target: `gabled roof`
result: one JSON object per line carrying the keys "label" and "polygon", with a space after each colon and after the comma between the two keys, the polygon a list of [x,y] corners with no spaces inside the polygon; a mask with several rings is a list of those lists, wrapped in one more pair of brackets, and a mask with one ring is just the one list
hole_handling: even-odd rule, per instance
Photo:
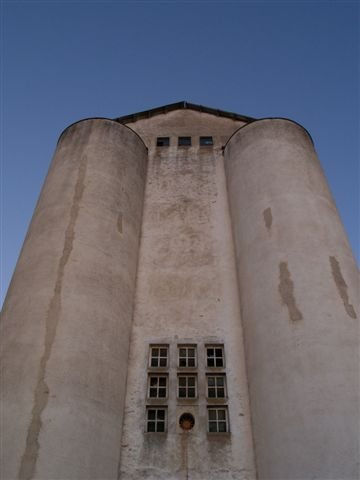
{"label": "gabled roof", "polygon": [[124,124],[134,122],[140,119],[149,118],[155,115],[164,114],[174,110],[187,109],[203,112],[214,115],[222,117],[230,118],[234,120],[238,120],[249,123],[256,119],[250,117],[231,112],[229,112],[204,106],[190,103],[185,101],[175,103],[166,105],[148,110],[116,118],[114,120],[120,123]]}

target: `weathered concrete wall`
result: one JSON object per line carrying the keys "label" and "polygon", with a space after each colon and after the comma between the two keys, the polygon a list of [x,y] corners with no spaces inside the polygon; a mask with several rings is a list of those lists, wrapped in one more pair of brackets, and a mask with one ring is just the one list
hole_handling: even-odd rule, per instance
{"label": "weathered concrete wall", "polygon": [[109,120],[94,119],[81,122],[69,127],[61,137],[20,256],[4,307],[1,329],[2,346],[1,351],[3,399],[1,436],[2,442],[1,478],[5,480],[22,479],[56,480],[107,479],[116,478],[119,459],[129,344],[146,171],[147,154],[145,146],[136,134],[126,127]]}
{"label": "weathered concrete wall", "polygon": [[358,478],[359,428],[359,384],[357,270],[346,237],[310,139],[306,132],[296,124],[282,119],[266,119],[252,123],[241,129],[231,138],[225,150],[225,165],[237,261],[242,319],[244,324],[245,345],[255,446],[259,479],[290,480],[298,479],[347,480]]}
{"label": "weathered concrete wall", "polygon": [[[144,139],[149,149],[149,160],[135,308],[129,366],[120,476],[122,480],[148,479],[237,480],[255,478],[251,431],[235,264],[221,147],[241,123],[191,111],[178,111],[130,124]],[[168,343],[170,347],[170,383],[168,404],[168,431],[166,435],[145,433],[145,418],[148,354],[150,343]],[[219,436],[207,434],[207,418],[205,388],[205,358],[204,343],[222,342],[225,346],[229,417],[231,434]],[[176,346],[182,343],[198,343],[198,399],[187,402],[176,400]],[[180,414],[187,411],[195,415],[195,428],[189,433],[181,433],[178,424]],[[199,135],[213,135],[215,147],[198,147]],[[171,147],[156,148],[156,136],[171,136]],[[192,136],[193,147],[177,147],[177,136]]]}

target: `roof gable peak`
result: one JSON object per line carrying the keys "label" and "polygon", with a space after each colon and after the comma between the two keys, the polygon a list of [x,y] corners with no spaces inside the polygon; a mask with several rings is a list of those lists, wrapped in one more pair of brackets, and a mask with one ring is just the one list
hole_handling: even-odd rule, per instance
{"label": "roof gable peak", "polygon": [[255,120],[254,118],[242,115],[235,113],[191,103],[186,101],[182,101],[170,104],[139,112],[128,115],[123,116],[113,119],[116,121],[124,124],[134,122],[140,119],[150,118],[155,115],[165,114],[171,111],[184,109],[188,109],[206,113],[217,116],[229,118],[242,121],[249,123]]}

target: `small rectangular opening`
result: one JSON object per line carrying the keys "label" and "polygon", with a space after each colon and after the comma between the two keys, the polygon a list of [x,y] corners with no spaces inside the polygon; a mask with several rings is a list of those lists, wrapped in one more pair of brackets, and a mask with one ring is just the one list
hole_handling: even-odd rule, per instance
{"label": "small rectangular opening", "polygon": [[191,137],[183,136],[185,137],[178,137],[178,146],[191,146]]}
{"label": "small rectangular opening", "polygon": [[168,137],[158,137],[157,140],[157,144],[155,144],[159,147],[165,147],[170,145],[170,138]]}
{"label": "small rectangular opening", "polygon": [[213,144],[213,137],[211,136],[201,136],[200,139],[200,146],[212,146]]}

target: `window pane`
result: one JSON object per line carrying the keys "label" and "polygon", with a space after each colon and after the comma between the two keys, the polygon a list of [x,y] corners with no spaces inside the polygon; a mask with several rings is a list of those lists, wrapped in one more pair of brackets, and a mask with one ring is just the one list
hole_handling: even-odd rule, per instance
{"label": "window pane", "polygon": [[179,386],[186,386],[186,377],[179,377]]}
{"label": "window pane", "polygon": [[211,136],[204,136],[200,137],[200,145],[202,146],[209,145],[213,145],[213,140]]}
{"label": "window pane", "polygon": [[168,380],[164,377],[160,377],[159,380],[159,385],[162,386],[166,386],[166,380]]}
{"label": "window pane", "polygon": [[157,389],[155,388],[150,388],[149,396],[153,398],[157,396]]}
{"label": "window pane", "polygon": [[218,425],[219,430],[217,431],[222,432],[226,432],[226,422],[219,422]]}
{"label": "window pane", "polygon": [[183,145],[190,146],[191,144],[191,137],[179,137],[178,140],[178,145],[181,146],[185,146]]}
{"label": "window pane", "polygon": [[148,410],[148,419],[151,420],[155,420],[155,410]]}
{"label": "window pane", "polygon": [[208,397],[211,398],[215,398],[215,388],[209,388],[208,391]]}
{"label": "window pane", "polygon": [[180,357],[186,357],[186,349],[180,349],[179,352]]}
{"label": "window pane", "polygon": [[160,367],[166,367],[167,365],[167,359],[165,358],[160,358]]}
{"label": "window pane", "polygon": [[188,366],[191,367],[195,367],[195,358],[189,358],[188,361]]}
{"label": "window pane", "polygon": [[160,350],[160,356],[163,357],[167,357],[167,350],[168,349],[162,348]]}
{"label": "window pane", "polygon": [[225,415],[225,410],[218,410],[218,419],[221,420],[225,420],[226,416]]}
{"label": "window pane", "polygon": [[158,359],[156,358],[152,358],[151,361],[151,366],[153,367],[157,367],[158,365]]}
{"label": "window pane", "polygon": [[157,410],[157,416],[158,420],[164,420],[165,418],[165,410],[161,409]]}
{"label": "window pane", "polygon": [[208,377],[208,386],[214,386],[215,384],[215,378],[213,377]]}
{"label": "window pane", "polygon": [[165,423],[163,422],[159,422],[157,425],[157,432],[164,432],[165,430]]}
{"label": "window pane", "polygon": [[216,366],[218,367],[222,367],[223,365],[223,359],[221,358],[216,358]]}
{"label": "window pane", "polygon": [[191,398],[195,398],[195,388],[191,387],[188,390],[188,397]]}
{"label": "window pane", "polygon": [[193,377],[188,377],[188,386],[195,386],[195,378]]}
{"label": "window pane", "polygon": [[217,385],[220,386],[224,386],[224,378],[222,377],[217,377]]}
{"label": "window pane", "polygon": [[191,348],[188,350],[188,356],[191,357],[195,357],[195,349]]}
{"label": "window pane", "polygon": [[214,410],[208,410],[209,420],[216,420],[216,411]]}
{"label": "window pane", "polygon": [[217,396],[220,398],[224,398],[225,394],[224,389],[223,387],[219,387],[217,391]]}
{"label": "window pane", "polygon": [[186,367],[186,359],[184,358],[180,358],[179,362],[179,366],[182,367]]}
{"label": "window pane", "polygon": [[155,432],[155,422],[148,422],[148,430],[146,431],[151,432]]}
{"label": "window pane", "polygon": [[215,422],[209,422],[209,432],[217,432],[217,423]]}
{"label": "window pane", "polygon": [[165,398],[166,396],[166,388],[159,388],[159,397],[161,398]]}
{"label": "window pane", "polygon": [[156,386],[157,384],[157,379],[158,381],[157,377],[150,377],[150,386]]}
{"label": "window pane", "polygon": [[215,349],[216,355],[216,357],[222,357],[222,349],[217,348]]}
{"label": "window pane", "polygon": [[185,398],[186,396],[186,388],[179,388],[179,397],[181,398]]}
{"label": "window pane", "polygon": [[207,351],[207,356],[209,357],[213,357],[214,355],[214,349],[212,348],[208,348]]}
{"label": "window pane", "polygon": [[169,146],[169,139],[170,141],[169,137],[158,137],[157,140],[157,146]]}

